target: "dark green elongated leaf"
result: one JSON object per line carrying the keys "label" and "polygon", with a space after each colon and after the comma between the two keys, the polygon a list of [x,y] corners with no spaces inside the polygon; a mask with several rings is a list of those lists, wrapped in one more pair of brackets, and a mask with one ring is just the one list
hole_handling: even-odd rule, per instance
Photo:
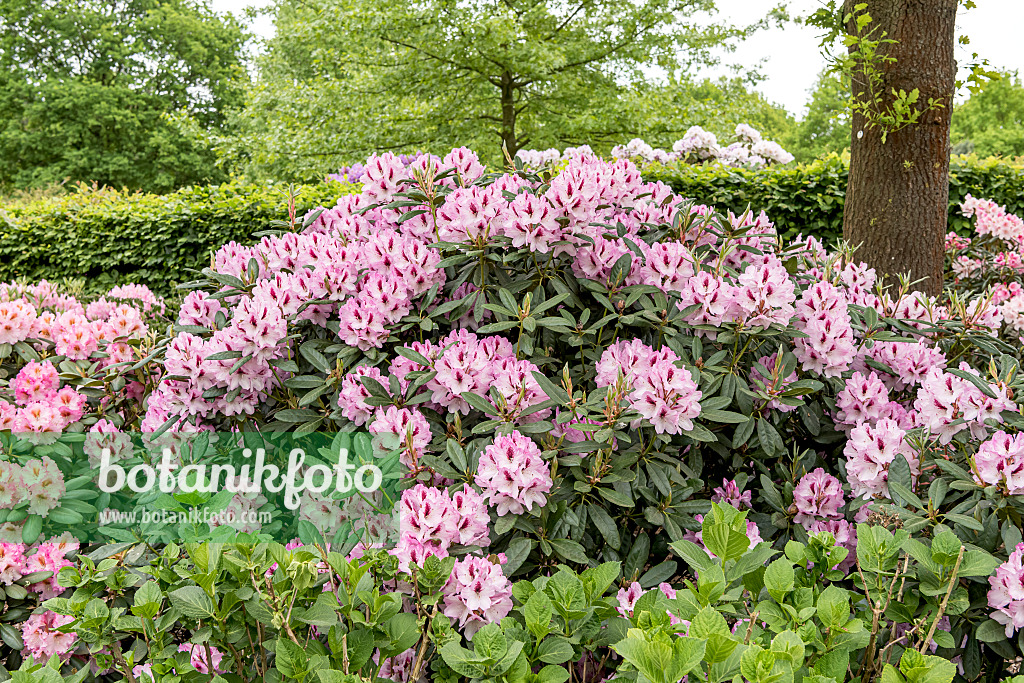
{"label": "dark green elongated leaf", "polygon": [[320,418],[320,416],[318,412],[308,409],[285,409],[274,414],[275,419],[285,422],[298,423]]}
{"label": "dark green elongated leaf", "polygon": [[611,517],[601,506],[592,503],[587,506],[588,513],[591,519],[605,541],[611,548],[618,550],[620,546],[619,528]]}
{"label": "dark green elongated leaf", "polygon": [[740,424],[745,423],[752,418],[739,413],[729,411],[713,409],[707,410],[701,410],[700,419],[711,422],[730,424]]}
{"label": "dark green elongated leaf", "polygon": [[588,558],[585,550],[582,545],[574,541],[567,539],[548,539],[557,554],[566,559],[581,564],[587,564]]}
{"label": "dark green elongated leaf", "polygon": [[332,369],[330,364],[327,359],[315,346],[313,341],[307,341],[300,346],[299,350],[301,355],[312,365],[318,370],[325,373],[330,373]]}

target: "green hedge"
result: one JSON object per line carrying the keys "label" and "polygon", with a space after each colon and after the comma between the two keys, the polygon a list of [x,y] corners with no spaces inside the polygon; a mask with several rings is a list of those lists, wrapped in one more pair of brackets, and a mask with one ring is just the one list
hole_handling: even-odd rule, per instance
{"label": "green hedge", "polygon": [[[59,280],[65,277],[85,278],[87,291],[101,290],[119,282],[135,281],[168,295],[175,284],[190,279],[189,269],[208,264],[211,252],[228,241],[251,242],[253,234],[288,216],[286,188],[235,184],[207,187],[187,188],[168,195],[132,194],[107,190],[82,190],[62,196],[0,207],[0,282],[18,278]],[[755,171],[730,169],[718,166],[696,167],[655,166],[644,171],[645,179],[665,182],[683,195],[739,213],[749,204],[755,211],[765,210],[786,238],[800,232],[815,235],[827,243],[840,238],[847,174],[846,161],[835,156],[808,165]],[[955,157],[952,165],[950,199],[950,226],[961,232],[968,230],[968,223],[959,213],[958,204],[966,194],[995,200],[1017,214],[1024,214],[1024,167],[1004,160]],[[299,187],[297,214],[319,205],[333,205],[339,196],[355,190],[354,186],[333,182]]]}
{"label": "green hedge", "polygon": [[[17,279],[58,281],[65,277],[83,278],[87,291],[100,291],[122,282],[144,283],[161,294],[169,294],[176,284],[191,279],[189,271],[209,263],[211,252],[230,240],[251,244],[253,233],[270,227],[271,221],[288,219],[288,188],[229,184],[216,186],[184,188],[167,196],[106,190],[82,190],[52,198],[0,206],[0,282]],[[339,196],[353,191],[353,186],[334,182],[299,187],[296,208],[299,219],[305,211],[319,205],[333,205]]]}
{"label": "green hedge", "polygon": [[[676,192],[699,201],[739,213],[749,205],[755,211],[764,210],[785,238],[792,238],[798,233],[816,236],[827,244],[841,238],[843,209],[848,175],[847,161],[835,155],[810,164],[753,171],[733,169],[720,166],[656,166],[645,171],[645,180],[659,180],[671,186]],[[956,156],[951,163],[950,200],[949,212],[951,229],[965,233],[969,228],[969,221],[959,214],[959,204],[967,194],[996,201],[1019,215],[1024,215],[1024,165],[1001,159],[979,159],[973,156]]]}

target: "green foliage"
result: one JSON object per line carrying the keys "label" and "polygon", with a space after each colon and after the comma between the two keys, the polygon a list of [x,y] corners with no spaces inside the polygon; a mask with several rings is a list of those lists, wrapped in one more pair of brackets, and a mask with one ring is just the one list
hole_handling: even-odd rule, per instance
{"label": "green foliage", "polygon": [[795,136],[784,145],[796,158],[798,162],[808,162],[834,152],[839,153],[850,147],[851,137],[851,124],[848,104],[850,89],[841,77],[828,71],[824,71],[819,75],[811,93],[807,112],[797,125]]}
{"label": "green foliage", "polygon": [[981,91],[974,94],[964,103],[954,110],[951,137],[954,151],[965,153],[973,152],[981,156],[1001,155],[1006,156],[1024,155],[1024,88],[1017,73],[1003,73],[1000,78],[990,81]]}
{"label": "green foliage", "polygon": [[20,278],[58,282],[67,277],[84,277],[86,290],[93,293],[127,281],[148,285],[161,294],[169,294],[176,284],[190,279],[189,269],[202,268],[221,245],[233,240],[243,243],[254,242],[253,233],[270,227],[274,221],[289,220],[291,210],[300,218],[304,212],[319,205],[333,205],[338,196],[352,191],[349,185],[333,182],[300,187],[292,210],[286,186],[258,187],[239,184],[185,188],[167,195],[159,195],[79,188],[79,192],[0,209],[0,282]]}
{"label": "green foliage", "polygon": [[[521,147],[545,148],[585,143],[600,146],[622,143],[651,127],[677,129],[689,118],[669,116],[674,105],[693,109],[687,92],[703,88],[682,77],[698,66],[716,61],[712,51],[746,32],[721,23],[701,26],[697,16],[714,8],[714,0],[600,0],[569,7],[558,1],[495,0],[407,2],[391,0],[279,0],[275,6],[277,32],[260,64],[260,76],[237,119],[238,139],[222,139],[221,153],[265,178],[308,180],[376,150],[441,152],[464,145],[479,152],[487,163],[501,162],[503,142],[512,155]],[[668,74],[660,83],[651,78],[652,69]],[[645,115],[653,111],[655,123],[645,122]],[[667,101],[670,112],[654,105]]]}
{"label": "green foliage", "polygon": [[197,0],[54,1],[41,4],[27,0],[0,0],[0,186],[39,187],[66,179],[164,192],[186,184],[223,179],[223,173],[214,167],[214,153],[200,140],[172,124],[166,116],[178,112],[204,128],[223,125],[225,108],[238,103],[241,94],[237,80],[245,74],[239,62],[245,36],[237,20],[211,12],[206,4]]}
{"label": "green foliage", "polygon": [[[665,182],[681,195],[698,198],[701,202],[738,213],[750,206],[754,211],[765,211],[785,239],[791,239],[799,233],[814,236],[828,245],[842,238],[843,211],[848,177],[848,161],[834,154],[809,164],[756,170],[736,169],[716,165],[694,166],[652,166],[644,171],[645,180]],[[953,157],[950,171],[949,229],[965,235],[971,233],[970,220],[961,216],[959,206],[966,195],[993,199],[1013,213],[1024,214],[1024,166],[1001,159],[981,159],[972,155]]]}
{"label": "green foliage", "polygon": [[[192,279],[189,270],[208,262],[211,253],[227,242],[252,243],[253,234],[289,217],[288,191],[281,186],[263,187],[233,183],[219,186],[186,188],[165,196],[82,189],[66,195],[0,207],[0,281],[18,279],[62,281],[66,277],[84,277],[89,292],[104,290],[117,283],[132,281],[145,284],[161,294],[168,294],[175,284]],[[733,169],[717,165],[664,167],[652,164],[645,172],[645,179],[670,184],[677,192],[738,213],[750,206],[755,211],[764,210],[787,239],[801,232],[831,244],[840,238],[848,168],[842,159],[834,155],[810,164],[758,170]],[[959,214],[959,204],[966,194],[993,199],[1015,213],[1024,213],[1024,167],[1004,160],[954,157],[951,167],[949,228],[968,235],[970,221]],[[331,206],[339,196],[358,190],[354,186],[331,182],[298,187],[295,211],[298,216],[319,205]]]}

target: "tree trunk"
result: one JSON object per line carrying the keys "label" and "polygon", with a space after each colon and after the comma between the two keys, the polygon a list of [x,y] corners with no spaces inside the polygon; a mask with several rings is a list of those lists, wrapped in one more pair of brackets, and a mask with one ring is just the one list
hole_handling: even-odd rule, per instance
{"label": "tree trunk", "polygon": [[[882,72],[881,111],[887,111],[893,99],[892,90],[920,91],[917,107],[927,109],[929,97],[943,105],[924,112],[916,123],[889,134],[884,144],[881,129],[868,126],[862,111],[853,113],[850,170],[844,214],[844,239],[854,246],[860,245],[856,255],[892,283],[897,275],[910,273],[912,280],[923,280],[913,287],[930,295],[941,294],[944,247],[949,196],[950,125],[956,73],[954,53],[957,0],[866,0],[872,41],[880,38],[883,30],[886,38],[897,42],[883,44],[878,50],[897,61],[875,65]],[[853,98],[866,89],[862,73],[853,73]],[[851,12],[853,5],[864,0],[846,0],[843,12]]]}
{"label": "tree trunk", "polygon": [[519,149],[515,128],[517,112],[515,106],[515,84],[512,74],[508,72],[503,72],[500,83],[502,116],[501,129],[501,136],[502,142],[509,155],[514,158]]}

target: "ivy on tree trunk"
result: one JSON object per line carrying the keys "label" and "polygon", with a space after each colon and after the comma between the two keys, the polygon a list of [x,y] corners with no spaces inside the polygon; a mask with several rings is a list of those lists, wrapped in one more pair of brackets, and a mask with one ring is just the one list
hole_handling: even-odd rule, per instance
{"label": "ivy on tree trunk", "polygon": [[[865,10],[871,17],[870,29],[888,40],[879,51],[895,60],[875,65],[882,75],[878,104],[883,112],[894,103],[894,91],[920,91],[919,103],[927,103],[931,97],[943,105],[925,109],[917,122],[883,136],[883,129],[871,125],[863,111],[853,110],[850,173],[843,223],[844,238],[853,245],[861,245],[856,255],[891,281],[896,276],[909,273],[912,280],[921,280],[913,288],[934,295],[941,292],[949,187],[950,127],[956,72],[954,53],[957,0],[867,0]],[[862,97],[865,90],[864,76],[854,71],[852,89],[854,98]],[[845,13],[864,0],[846,0]]]}

